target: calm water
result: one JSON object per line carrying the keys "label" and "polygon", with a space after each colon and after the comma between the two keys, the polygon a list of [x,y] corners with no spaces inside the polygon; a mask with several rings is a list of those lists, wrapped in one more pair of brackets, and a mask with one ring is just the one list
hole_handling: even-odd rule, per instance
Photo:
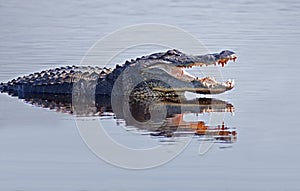
{"label": "calm water", "polygon": [[[191,33],[201,40],[212,53],[226,48],[235,50],[239,56],[238,63],[228,65],[221,70],[225,79],[231,78],[236,80],[236,88],[227,94],[226,100],[235,106],[235,116],[226,115],[226,124],[237,128],[238,138],[231,148],[221,149],[217,144],[204,155],[198,155],[199,141],[193,140],[184,152],[166,165],[148,170],[125,170],[112,166],[97,158],[86,146],[80,137],[72,116],[31,106],[16,98],[12,98],[4,94],[0,94],[0,190],[152,190],[156,189],[175,190],[220,190],[297,190],[300,186],[299,180],[300,174],[298,137],[300,132],[298,116],[300,112],[299,101],[300,92],[298,86],[300,68],[297,59],[300,42],[300,1],[229,1],[187,2],[171,1],[117,2],[59,1],[39,2],[30,0],[21,2],[12,0],[0,2],[0,65],[0,81],[6,81],[15,77],[43,69],[66,65],[79,64],[82,57],[94,42],[108,33],[125,26],[138,23],[162,23],[177,26]],[[144,138],[138,138],[136,143],[141,144]]]}

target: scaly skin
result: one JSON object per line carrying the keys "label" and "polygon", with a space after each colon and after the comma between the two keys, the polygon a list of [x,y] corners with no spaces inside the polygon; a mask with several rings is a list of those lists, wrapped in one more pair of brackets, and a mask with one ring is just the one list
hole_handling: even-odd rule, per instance
{"label": "scaly skin", "polygon": [[[143,79],[143,84],[133,88],[127,94],[144,97],[153,96],[157,96],[161,97],[166,96],[175,95],[174,92],[182,92],[189,91],[201,94],[217,94],[232,89],[234,85],[233,81],[222,82],[218,82],[209,77],[202,78],[198,78],[184,72],[183,68],[188,68],[196,66],[220,65],[224,66],[229,60],[235,61],[237,57],[234,52],[226,50],[219,53],[202,55],[198,56],[188,55],[174,49],[166,52],[156,53],[129,61],[127,61],[122,65],[117,65],[114,69],[86,66],[70,66],[47,70],[14,79],[6,83],[0,83],[0,91],[21,97],[26,93],[49,94],[61,94],[68,95],[73,93],[73,87],[76,83],[77,87],[84,86],[95,86],[95,95],[102,95],[111,96],[115,83],[123,72],[129,71],[123,85],[126,86],[131,83],[129,77]],[[117,94],[123,94],[122,90],[118,90]],[[159,78],[161,80],[152,80]],[[169,82],[173,84],[171,87]]]}

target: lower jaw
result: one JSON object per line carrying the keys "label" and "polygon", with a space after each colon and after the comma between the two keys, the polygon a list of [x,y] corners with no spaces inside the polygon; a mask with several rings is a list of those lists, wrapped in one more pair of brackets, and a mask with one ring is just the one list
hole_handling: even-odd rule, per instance
{"label": "lower jaw", "polygon": [[155,91],[164,92],[166,93],[173,92],[181,94],[185,92],[192,92],[202,94],[218,94],[222,93],[226,91],[226,89],[215,89],[199,88],[159,88],[157,87],[152,89]]}

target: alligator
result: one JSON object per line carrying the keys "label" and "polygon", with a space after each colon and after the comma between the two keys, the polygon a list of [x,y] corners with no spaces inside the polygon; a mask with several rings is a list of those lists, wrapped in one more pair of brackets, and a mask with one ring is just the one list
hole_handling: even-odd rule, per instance
{"label": "alligator", "polygon": [[[210,77],[199,78],[192,75],[185,71],[184,68],[189,68],[197,66],[221,65],[222,67],[229,61],[235,61],[237,57],[234,52],[227,50],[217,53],[201,55],[189,55],[175,49],[164,52],[154,53],[147,56],[143,56],[134,60],[128,61],[121,65],[117,65],[114,69],[104,67],[92,66],[69,66],[46,70],[21,77],[16,78],[5,83],[0,83],[0,92],[21,97],[26,93],[65,95],[71,95],[74,89],[74,85],[79,84],[93,82],[95,95],[104,95],[111,96],[116,82],[122,74],[128,74],[122,80],[122,86],[129,86],[134,79],[140,79],[140,84],[131,84],[133,87],[128,93],[134,96],[175,96],[174,92],[182,92],[189,91],[201,94],[218,94],[230,90],[234,87],[234,81],[230,80],[225,82],[217,82],[214,78]],[[117,94],[122,94],[122,87],[117,87]]]}

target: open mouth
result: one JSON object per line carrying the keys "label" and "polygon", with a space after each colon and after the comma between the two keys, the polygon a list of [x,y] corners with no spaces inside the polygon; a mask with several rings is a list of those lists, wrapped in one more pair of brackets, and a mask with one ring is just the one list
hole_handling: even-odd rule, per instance
{"label": "open mouth", "polygon": [[207,87],[208,88],[220,87],[224,87],[229,90],[230,88],[231,90],[234,86],[235,85],[234,80],[229,79],[228,81],[224,82],[220,82],[216,81],[213,77],[209,77],[199,78],[187,72],[185,69],[189,69],[189,68],[206,66],[211,65],[220,65],[223,67],[228,63],[226,62],[231,61],[235,62],[237,58],[238,57],[234,54],[233,54],[223,58],[221,58],[217,60],[213,63],[194,63],[187,65],[183,66],[179,66],[174,69],[171,70],[172,75],[181,80],[184,81],[190,82],[197,81],[203,84],[203,86]]}
{"label": "open mouth", "polygon": [[[162,70],[171,76],[181,81],[186,82],[193,84],[194,88],[186,87],[176,88],[176,91],[193,91],[197,93],[206,94],[216,94],[224,92],[233,88],[235,84],[233,80],[229,79],[228,81],[224,82],[219,82],[212,77],[198,77],[193,75],[186,70],[192,68],[196,67],[211,66],[215,66],[219,65],[223,67],[230,61],[235,62],[237,58],[236,54],[234,52],[225,50],[220,53],[210,54],[205,55],[201,56],[192,56],[185,61],[185,57],[181,58],[182,62],[179,64],[174,64],[170,63],[160,62],[154,64],[145,69],[158,75],[163,75],[158,71]],[[169,91],[166,89],[162,89],[159,91]]]}

